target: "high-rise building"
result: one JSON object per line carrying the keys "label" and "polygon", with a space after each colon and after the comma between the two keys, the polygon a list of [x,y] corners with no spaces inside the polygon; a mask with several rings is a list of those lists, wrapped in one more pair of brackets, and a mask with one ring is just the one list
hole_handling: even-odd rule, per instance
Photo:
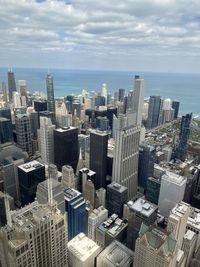
{"label": "high-rise building", "polygon": [[107,157],[108,137],[108,133],[95,130],[93,130],[90,134],[90,169],[95,172],[96,172],[96,178],[94,182],[96,190],[102,187],[106,188],[106,184],[107,164]]}
{"label": "high-rise building", "polygon": [[54,153],[55,157],[54,159],[55,163],[57,166],[59,171],[63,170],[62,169],[62,166],[67,165],[73,166],[74,172],[76,172],[77,165],[79,156],[78,143],[78,129],[74,127],[65,127],[63,128],[59,128],[54,130]]}
{"label": "high-rise building", "polygon": [[16,132],[17,140],[17,144],[22,150],[27,152],[30,156],[32,153],[32,148],[31,135],[30,120],[28,115],[26,114],[17,114],[15,117]]}
{"label": "high-rise building", "polygon": [[62,168],[62,184],[65,189],[69,188],[67,187],[74,188],[75,188],[75,179],[74,172],[73,168],[69,165],[64,165]]}
{"label": "high-rise building", "polygon": [[87,229],[87,225],[86,208],[86,204],[85,200],[80,192],[74,189],[70,188],[64,190],[65,205],[67,222],[68,230],[68,240],[70,240],[76,236],[78,234],[82,232],[85,233]]}
{"label": "high-rise building", "polygon": [[102,86],[102,94],[101,94],[105,99],[105,105],[107,105],[107,93],[108,95],[107,90],[107,84],[103,83]]}
{"label": "high-rise building", "polygon": [[19,89],[21,97],[23,96],[27,97],[27,90],[26,81],[24,80],[20,80],[18,81],[19,87]]}
{"label": "high-rise building", "polygon": [[18,165],[18,170],[19,186],[21,198],[21,202],[23,206],[28,204],[34,201],[36,196],[37,185],[45,180],[45,166],[37,161],[31,161],[31,162],[23,164],[19,166]]}
{"label": "high-rise building", "polygon": [[163,99],[162,101],[161,96],[150,96],[149,103],[148,113],[147,126],[148,129],[154,128],[160,125],[162,120],[162,113]]}
{"label": "high-rise building", "polygon": [[134,267],[172,267],[176,266],[177,252],[177,242],[174,237],[170,234],[165,232],[161,229],[157,227],[153,226],[149,226],[142,224],[140,231],[139,237],[136,241],[136,245],[134,257]]}
{"label": "high-rise building", "polygon": [[158,206],[161,214],[167,217],[169,216],[170,212],[179,202],[183,200],[186,185],[187,179],[188,178],[179,175],[170,171],[166,171],[166,173],[162,176],[161,181],[159,200]]}
{"label": "high-rise building", "polygon": [[123,215],[123,208],[124,204],[128,201],[128,188],[117,183],[113,182],[107,186],[106,195],[106,206],[109,212],[109,214],[113,214],[114,213],[120,216],[121,218]]}
{"label": "high-rise building", "polygon": [[101,252],[101,248],[92,240],[87,237],[84,233],[81,233],[68,242],[67,246],[68,248],[68,266],[71,267],[93,267],[95,266],[95,262],[97,255]]}
{"label": "high-rise building", "polygon": [[186,231],[186,227],[188,219],[190,212],[190,205],[184,202],[179,202],[171,211],[168,220],[168,224],[167,228],[168,232],[173,233],[173,235],[177,242],[177,246],[179,250],[180,249],[182,248],[183,239]]}
{"label": "high-rise building", "polygon": [[[52,178],[49,178],[51,183],[52,191],[52,196],[53,200],[57,203],[57,207],[64,215],[65,211],[65,205],[63,188],[61,183],[56,180]],[[49,183],[48,179],[47,179],[42,182],[40,182],[37,186],[36,196],[37,200],[40,204],[46,204],[48,201],[48,189]]]}
{"label": "high-rise building", "polygon": [[128,188],[128,199],[132,198],[136,195],[137,191],[138,168],[139,141],[140,139],[140,128],[131,126],[130,126],[117,131],[116,130],[115,141],[115,145],[113,165],[112,181],[116,182]]}
{"label": "high-rise building", "polygon": [[42,266],[46,267],[50,266],[67,267],[67,253],[66,230],[66,222],[65,215],[59,212],[54,205],[53,207],[47,205],[37,203],[39,202],[34,202],[21,209],[14,211],[10,217],[10,222],[7,226],[0,228],[0,266],[6,267],[37,266]]}
{"label": "high-rise building", "polygon": [[8,87],[9,97],[9,101],[12,102],[13,98],[13,92],[18,90],[16,90],[16,85],[14,72],[10,69],[8,72]]}
{"label": "high-rise building", "polygon": [[184,236],[183,241],[182,249],[184,252],[186,259],[186,263],[185,267],[192,266],[191,264],[190,266],[191,260],[192,258],[194,253],[197,240],[197,236],[193,231],[189,230],[188,229]]}
{"label": "high-rise building", "polygon": [[55,125],[52,124],[51,119],[44,117],[40,117],[40,128],[38,131],[38,138],[40,143],[39,145],[42,161],[45,164],[49,164],[54,163],[54,135]]}
{"label": "high-rise building", "polygon": [[143,107],[144,99],[145,84],[145,80],[140,78],[139,76],[135,76],[134,87],[133,107],[133,109],[136,113],[137,118],[136,121],[136,125],[141,126],[142,120]]}
{"label": "high-rise building", "polygon": [[55,124],[55,106],[54,93],[54,89],[53,76],[49,74],[48,74],[46,78],[47,94],[47,101],[48,111],[53,112],[54,114],[53,120],[52,123]]}
{"label": "high-rise building", "polygon": [[190,131],[190,127],[192,119],[192,113],[188,114],[184,115],[186,116],[182,116],[181,124],[180,129],[179,139],[178,146],[176,150],[175,156],[176,158],[181,160],[184,161],[186,157],[187,148],[187,144],[189,139]]}
{"label": "high-rise building", "polygon": [[2,107],[4,108],[0,108],[0,117],[3,117],[9,119],[11,122],[12,120],[11,113],[11,109],[10,108]]}
{"label": "high-rise building", "polygon": [[180,102],[178,101],[172,101],[172,107],[174,110],[174,119],[177,119],[178,117]]}
{"label": "high-rise building", "polygon": [[96,206],[96,192],[94,184],[91,180],[86,180],[85,187],[83,193],[84,198],[88,201],[89,201],[89,202],[91,209],[94,209]]}
{"label": "high-rise building", "polygon": [[7,86],[5,82],[2,82],[2,88],[1,86],[3,95],[3,100],[5,103],[7,107],[8,100],[8,97]]}
{"label": "high-rise building", "polygon": [[125,219],[120,219],[117,214],[113,214],[105,221],[99,225],[96,229],[96,243],[103,248],[104,248],[114,241],[115,240],[117,240],[123,243],[124,242],[126,241],[127,235],[127,231],[128,221]]}
{"label": "high-rise building", "polygon": [[13,93],[13,104],[14,108],[19,108],[23,105],[21,105],[21,100],[19,92],[15,91]]}
{"label": "high-rise building", "polygon": [[45,100],[34,100],[34,109],[36,112],[47,111],[47,101]]}
{"label": "high-rise building", "polygon": [[98,208],[93,210],[90,214],[88,218],[88,237],[94,241],[96,241],[96,228],[108,218],[108,210],[102,206],[101,206]]}
{"label": "high-rise building", "polygon": [[124,245],[121,243],[115,240],[100,253],[97,257],[97,262],[96,266],[99,267],[132,267],[133,265],[133,252]]}
{"label": "high-rise building", "polygon": [[156,159],[156,150],[154,146],[145,143],[141,143],[139,147],[139,154],[138,173],[138,184],[140,188],[143,192],[145,192],[147,187],[147,181],[148,177],[152,177],[153,175],[155,159]]}
{"label": "high-rise building", "polygon": [[122,102],[124,101],[125,93],[125,89],[120,88],[118,91],[118,99],[121,103]]}
{"label": "high-rise building", "polygon": [[128,247],[134,251],[136,239],[138,238],[141,225],[144,223],[147,225],[152,225],[157,219],[157,217],[158,207],[150,202],[146,200],[142,197],[133,202],[134,201],[130,201],[125,205],[124,206],[124,216],[128,221],[127,244]]}
{"label": "high-rise building", "polygon": [[190,202],[192,206],[197,208],[200,209],[200,165],[198,165],[196,169],[194,174],[194,178],[192,186],[192,189],[190,193]]}
{"label": "high-rise building", "polygon": [[160,191],[160,187],[161,183],[160,179],[158,179],[153,177],[149,177],[147,178],[146,187],[146,191],[145,195],[147,200],[157,205],[158,205]]}
{"label": "high-rise building", "polygon": [[12,125],[10,120],[6,118],[2,117],[0,117],[0,143],[3,144],[8,142],[12,142],[13,140]]}

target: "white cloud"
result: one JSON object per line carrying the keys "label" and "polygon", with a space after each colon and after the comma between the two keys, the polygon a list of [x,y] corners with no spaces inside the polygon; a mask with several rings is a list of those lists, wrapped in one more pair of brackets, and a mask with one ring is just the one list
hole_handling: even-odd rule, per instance
{"label": "white cloud", "polygon": [[[45,55],[49,54],[49,57],[56,58],[56,53],[60,53],[65,58],[73,65],[81,60],[85,61],[85,69],[93,63],[97,64],[106,58],[110,61],[115,61],[115,56],[117,55],[118,68],[121,68],[119,60],[121,54],[122,67],[131,68],[130,59],[137,60],[142,60],[145,69],[145,56],[152,57],[152,63],[154,55],[160,57],[160,65],[163,65],[163,59],[167,57],[174,58],[185,55],[200,56],[200,33],[199,29],[200,23],[200,18],[198,14],[200,7],[200,1],[196,0],[191,0],[189,4],[187,0],[125,0],[121,2],[114,0],[103,0],[99,1],[89,0],[77,0],[65,1],[60,0],[37,2],[33,0],[0,0],[0,54],[7,52],[7,62],[4,54],[2,64],[7,65],[8,62],[12,62],[12,65],[17,64],[11,60],[18,57],[25,52],[30,56],[29,64],[35,64],[33,53],[43,60],[43,64],[49,65]],[[183,64],[180,61],[180,70]],[[59,61],[54,63],[59,66]],[[45,53],[44,59],[41,53]],[[13,57],[15,50],[17,54]],[[87,61],[87,53],[89,61]],[[22,65],[26,63],[21,62]]]}

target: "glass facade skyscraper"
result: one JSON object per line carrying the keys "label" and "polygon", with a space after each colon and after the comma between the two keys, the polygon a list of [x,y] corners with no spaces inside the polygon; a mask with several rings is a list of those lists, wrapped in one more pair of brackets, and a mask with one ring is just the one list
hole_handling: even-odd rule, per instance
{"label": "glass facade skyscraper", "polygon": [[[49,111],[54,113],[54,119],[55,117],[55,105],[54,94],[54,90],[53,75],[52,77],[49,73],[46,78],[47,94],[48,112]],[[51,122],[54,124],[55,122],[56,121]]]}
{"label": "glass facade skyscraper", "polygon": [[9,101],[11,102],[13,98],[13,92],[18,90],[16,90],[16,85],[14,73],[12,70],[9,70],[8,73],[8,87],[9,97]]}
{"label": "glass facade skyscraper", "polygon": [[148,117],[147,122],[147,128],[149,129],[157,127],[161,123],[162,119],[162,113],[163,99],[162,101],[161,96],[150,96],[149,103]]}
{"label": "glass facade skyscraper", "polygon": [[179,139],[178,146],[176,152],[176,158],[181,160],[184,161],[186,157],[187,143],[189,138],[190,132],[190,126],[192,118],[192,113],[188,114],[184,115],[186,116],[182,116],[181,124],[180,128]]}

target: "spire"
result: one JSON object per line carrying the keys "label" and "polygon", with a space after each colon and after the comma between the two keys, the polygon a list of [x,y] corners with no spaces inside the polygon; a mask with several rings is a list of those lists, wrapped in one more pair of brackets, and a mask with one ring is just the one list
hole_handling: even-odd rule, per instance
{"label": "spire", "polygon": [[85,167],[85,165],[82,155],[82,150],[80,146],[79,158],[78,165],[77,163],[76,175],[78,176],[79,175],[79,171],[84,167]]}
{"label": "spire", "polygon": [[10,205],[7,193],[5,191],[4,196],[5,209],[6,213],[7,224],[11,229],[12,227],[12,222],[10,210]]}

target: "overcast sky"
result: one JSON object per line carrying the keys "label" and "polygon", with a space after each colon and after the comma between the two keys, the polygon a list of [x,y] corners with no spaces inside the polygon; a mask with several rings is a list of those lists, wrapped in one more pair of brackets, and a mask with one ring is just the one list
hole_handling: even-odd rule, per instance
{"label": "overcast sky", "polygon": [[58,1],[10,0],[0,0],[0,65],[5,67],[9,64],[14,67],[42,67],[76,69],[96,69],[152,71],[187,72],[200,72],[200,0],[80,0]]}

